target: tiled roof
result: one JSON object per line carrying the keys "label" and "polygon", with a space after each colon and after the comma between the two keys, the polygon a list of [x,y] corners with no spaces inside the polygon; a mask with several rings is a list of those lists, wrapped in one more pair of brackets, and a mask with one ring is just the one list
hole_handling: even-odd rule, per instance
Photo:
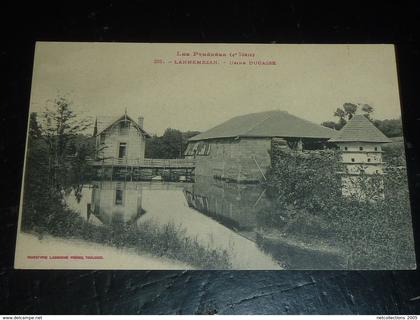
{"label": "tiled roof", "polygon": [[354,115],[343,128],[339,131],[337,136],[329,140],[331,142],[369,142],[384,143],[393,142],[389,138],[384,135],[374,124],[363,115]]}
{"label": "tiled roof", "polygon": [[127,115],[123,115],[118,117],[112,116],[101,116],[97,117],[95,124],[96,124],[96,128],[95,130],[97,135],[101,134],[104,131],[110,127],[116,122],[121,120],[126,117],[126,119],[132,122],[135,126],[141,130],[146,137],[150,137],[150,133],[149,135],[144,129],[140,128],[139,127],[137,122]]}
{"label": "tiled roof", "polygon": [[284,111],[275,110],[266,112],[254,113],[235,117],[207,131],[190,138],[190,141],[195,141],[220,138],[245,137],[290,137],[327,139],[335,136],[336,131],[297,117]]}

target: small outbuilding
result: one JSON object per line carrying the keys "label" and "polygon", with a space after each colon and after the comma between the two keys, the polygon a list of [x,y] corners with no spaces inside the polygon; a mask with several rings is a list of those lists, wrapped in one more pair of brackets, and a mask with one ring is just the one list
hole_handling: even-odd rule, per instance
{"label": "small outbuilding", "polygon": [[271,111],[249,114],[235,117],[207,131],[190,138],[187,148],[184,154],[186,158],[194,158],[196,162],[195,175],[200,176],[207,176],[235,182],[255,182],[264,179],[264,173],[271,165],[271,157],[274,147],[285,147],[293,150],[316,149],[323,149],[329,139],[335,136],[336,131],[297,117],[284,111],[275,110]]}
{"label": "small outbuilding", "polygon": [[363,198],[366,196],[361,191],[361,183],[364,183],[365,188],[370,187],[366,183],[367,178],[376,176],[377,185],[375,193],[383,198],[383,179],[379,176],[383,175],[382,144],[393,142],[387,137],[368,119],[363,115],[354,115],[342,129],[338,132],[337,136],[328,141],[335,144],[341,149],[341,159],[344,169],[342,173],[342,194],[345,196],[355,196]]}

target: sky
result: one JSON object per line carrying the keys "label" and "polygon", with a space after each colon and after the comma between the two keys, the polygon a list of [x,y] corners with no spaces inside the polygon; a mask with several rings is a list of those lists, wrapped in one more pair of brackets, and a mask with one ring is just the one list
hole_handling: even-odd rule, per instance
{"label": "sky", "polygon": [[[394,47],[390,45],[308,45],[184,44],[110,43],[38,42],[36,46],[31,95],[31,111],[42,112],[48,100],[52,100],[59,95],[68,97],[73,103],[74,110],[81,116],[94,118],[105,115],[118,117],[126,111],[133,119],[144,116],[144,127],[150,134],[162,134],[166,128],[174,128],[184,131],[192,130],[205,131],[235,116],[249,113],[273,110],[282,110],[316,123],[334,119],[333,112],[347,102],[368,104],[375,108],[373,117],[377,119],[399,118],[400,107]],[[183,60],[216,61],[218,64],[175,64]],[[226,57],[201,56],[196,53],[226,54]],[[250,61],[276,62],[268,65],[250,65]],[[231,61],[247,63],[244,65],[231,65]],[[153,63],[160,58],[165,64]],[[242,52],[249,56],[238,56]]]}

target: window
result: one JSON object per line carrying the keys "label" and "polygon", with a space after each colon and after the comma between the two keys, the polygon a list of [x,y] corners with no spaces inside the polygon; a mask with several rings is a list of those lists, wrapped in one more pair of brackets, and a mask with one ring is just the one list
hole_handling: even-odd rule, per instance
{"label": "window", "polygon": [[359,150],[362,151],[363,151],[363,147],[359,147]]}
{"label": "window", "polygon": [[355,162],[355,159],[353,158],[351,158],[351,162]]}
{"label": "window", "polygon": [[374,150],[377,151],[378,151],[378,147],[374,147]]}
{"label": "window", "polygon": [[187,148],[184,154],[184,155],[188,156],[197,155],[209,155],[210,151],[210,144],[207,142],[200,141],[202,142],[192,143],[188,144]]}
{"label": "window", "polygon": [[377,175],[379,172],[379,170],[376,170]]}
{"label": "window", "polygon": [[121,159],[126,157],[127,153],[127,143],[123,142],[122,142],[119,144],[118,157],[119,158]]}
{"label": "window", "polygon": [[210,145],[211,144],[207,143],[205,149],[205,155],[209,155],[210,153]]}
{"label": "window", "polygon": [[197,149],[197,154],[200,155],[208,155],[210,150],[210,144],[206,142],[200,142]]}
{"label": "window", "polygon": [[115,198],[115,205],[122,205],[123,203],[123,190],[119,189],[116,189]]}
{"label": "window", "polygon": [[347,151],[348,149],[348,147],[344,147],[344,150]]}
{"label": "window", "polygon": [[105,143],[105,134],[104,133],[100,134],[99,144],[100,143],[101,144]]}
{"label": "window", "polygon": [[130,122],[128,121],[121,121],[119,125],[119,135],[128,135],[130,124]]}
{"label": "window", "polygon": [[184,153],[185,156],[189,156],[193,155],[193,151],[194,143],[189,143]]}
{"label": "window", "polygon": [[199,143],[195,143],[193,149],[192,150],[192,154],[195,155],[197,154],[198,146],[199,148]]}
{"label": "window", "polygon": [[367,162],[371,162],[371,159],[369,158],[368,157]]}

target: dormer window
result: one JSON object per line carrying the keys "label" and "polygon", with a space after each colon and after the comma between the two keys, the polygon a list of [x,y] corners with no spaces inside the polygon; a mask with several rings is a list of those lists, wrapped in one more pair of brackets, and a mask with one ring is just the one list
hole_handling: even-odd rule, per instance
{"label": "dormer window", "polygon": [[99,143],[101,144],[105,143],[105,133],[101,133],[99,137]]}
{"label": "dormer window", "polygon": [[119,124],[119,135],[128,135],[130,123],[129,121],[121,121]]}

